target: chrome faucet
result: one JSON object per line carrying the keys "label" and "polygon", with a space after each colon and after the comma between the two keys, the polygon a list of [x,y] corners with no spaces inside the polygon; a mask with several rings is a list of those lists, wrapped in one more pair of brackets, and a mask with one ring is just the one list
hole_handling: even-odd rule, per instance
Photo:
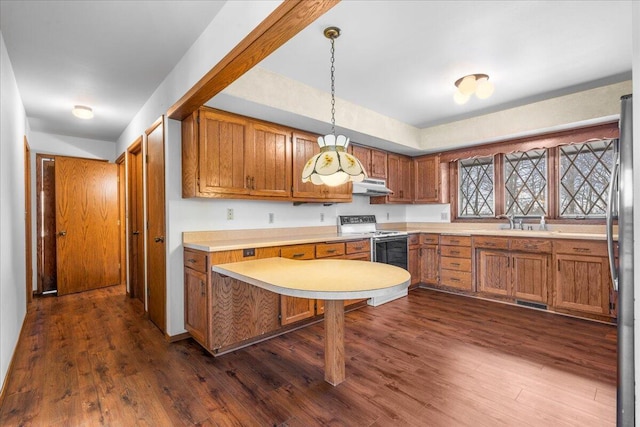
{"label": "chrome faucet", "polygon": [[507,219],[509,222],[509,229],[515,229],[514,215],[508,215],[502,214],[497,216],[496,215],[496,219]]}

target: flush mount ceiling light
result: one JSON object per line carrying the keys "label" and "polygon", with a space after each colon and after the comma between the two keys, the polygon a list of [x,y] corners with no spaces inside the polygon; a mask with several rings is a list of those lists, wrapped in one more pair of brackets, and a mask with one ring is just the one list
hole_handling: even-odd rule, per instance
{"label": "flush mount ceiling light", "polygon": [[302,172],[302,182],[311,182],[316,185],[337,186],[350,181],[357,182],[361,181],[367,177],[365,170],[358,159],[346,151],[350,139],[343,135],[335,136],[335,77],[334,56],[335,52],[334,41],[340,34],[340,29],[336,27],[329,27],[324,30],[324,35],[331,41],[331,116],[332,130],[330,134],[318,138],[318,144],[321,151],[308,160]]}
{"label": "flush mount ceiling light", "polygon": [[90,119],[94,117],[94,114],[91,108],[86,106],[77,105],[75,106],[74,106],[72,110],[72,114],[78,118],[83,119]]}
{"label": "flush mount ceiling light", "polygon": [[494,86],[489,80],[489,76],[485,74],[471,74],[458,79],[455,83],[457,89],[454,95],[454,101],[458,104],[465,104],[475,92],[476,97],[480,99],[485,99],[491,96],[494,90]]}

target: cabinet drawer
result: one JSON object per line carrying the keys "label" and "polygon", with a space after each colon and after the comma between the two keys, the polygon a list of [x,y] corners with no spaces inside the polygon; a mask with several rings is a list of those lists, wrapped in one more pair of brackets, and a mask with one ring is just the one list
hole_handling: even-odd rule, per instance
{"label": "cabinet drawer", "polygon": [[466,290],[472,290],[471,272],[464,272],[442,269],[440,275],[440,285],[445,286],[453,287]]}
{"label": "cabinet drawer", "polygon": [[409,234],[408,237],[408,245],[411,246],[419,245],[420,243],[420,235],[418,234]]}
{"label": "cabinet drawer", "polygon": [[552,247],[552,243],[550,240],[532,239],[511,239],[511,250],[514,251],[537,252],[538,253],[551,253]]}
{"label": "cabinet drawer", "polygon": [[437,234],[426,234],[422,233],[424,234],[420,234],[420,244],[423,245],[437,245],[439,241],[439,235]]}
{"label": "cabinet drawer", "polygon": [[441,268],[445,269],[458,271],[471,272],[471,260],[468,258],[459,258],[445,257],[441,257],[440,260]]}
{"label": "cabinet drawer", "polygon": [[207,273],[207,254],[203,252],[186,250],[184,252],[184,266],[200,272]]}
{"label": "cabinet drawer", "polygon": [[345,254],[345,244],[341,242],[339,243],[331,243],[317,244],[315,250],[316,258],[320,258],[338,256]]}
{"label": "cabinet drawer", "polygon": [[562,240],[558,239],[553,242],[555,252],[567,254],[590,255],[607,257],[608,255],[606,242],[599,241],[579,240]]}
{"label": "cabinet drawer", "polygon": [[370,239],[366,239],[364,240],[354,241],[350,242],[346,242],[346,254],[365,253],[369,254],[371,249]]}
{"label": "cabinet drawer", "polygon": [[467,246],[471,246],[471,236],[445,235],[440,235],[440,245],[450,245]]}
{"label": "cabinet drawer", "polygon": [[284,258],[307,260],[315,258],[315,245],[311,244],[306,245],[300,245],[286,246],[281,248],[281,252],[280,256]]}
{"label": "cabinet drawer", "polygon": [[440,245],[440,252],[442,256],[447,257],[471,258],[471,248],[462,246],[446,246]]}
{"label": "cabinet drawer", "polygon": [[509,239],[503,238],[488,237],[482,236],[478,236],[473,238],[473,243],[475,248],[487,248],[508,250],[509,246]]}

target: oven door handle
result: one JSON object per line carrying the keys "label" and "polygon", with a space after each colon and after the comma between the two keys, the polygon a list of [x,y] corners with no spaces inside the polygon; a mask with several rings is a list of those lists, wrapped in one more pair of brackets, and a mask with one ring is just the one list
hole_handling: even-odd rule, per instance
{"label": "oven door handle", "polygon": [[407,242],[408,244],[408,236],[406,235],[403,235],[399,236],[393,236],[377,237],[373,237],[373,242],[375,243],[382,242],[403,241]]}

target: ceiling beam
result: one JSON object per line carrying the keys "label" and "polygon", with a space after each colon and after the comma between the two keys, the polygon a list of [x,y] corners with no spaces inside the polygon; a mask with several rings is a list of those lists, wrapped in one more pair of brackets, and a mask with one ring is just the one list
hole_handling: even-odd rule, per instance
{"label": "ceiling beam", "polygon": [[190,89],[166,112],[169,118],[181,121],[192,113],[281,46],[338,3],[341,0],[286,0],[278,7]]}

